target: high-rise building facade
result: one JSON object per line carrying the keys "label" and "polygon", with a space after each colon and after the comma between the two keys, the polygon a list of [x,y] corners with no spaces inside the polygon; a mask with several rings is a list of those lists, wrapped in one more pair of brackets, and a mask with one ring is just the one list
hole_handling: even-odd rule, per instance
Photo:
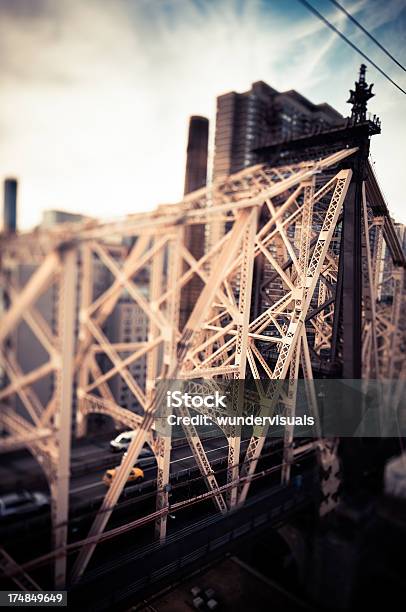
{"label": "high-rise building facade", "polygon": [[290,140],[316,131],[343,124],[343,117],[327,103],[315,104],[294,90],[279,92],[262,81],[252,83],[251,89],[242,93],[230,92],[218,97],[217,103],[214,162],[213,167],[213,178],[220,178],[236,172],[257,162],[255,150],[257,146]]}
{"label": "high-rise building facade", "polygon": [[[129,345],[129,351],[118,351],[121,359],[125,360],[137,351],[148,339],[148,317],[144,311],[124,289],[121,296],[107,321],[105,332],[110,342]],[[109,385],[116,402],[119,406],[140,414],[144,413],[142,407],[123,378],[118,374],[111,378]],[[143,392],[145,392],[147,358],[143,356],[129,364],[127,369]],[[136,278],[137,287],[147,300],[149,289],[149,276],[145,269],[141,269]],[[106,368],[101,364],[102,370]],[[109,369],[112,364],[107,364]]]}

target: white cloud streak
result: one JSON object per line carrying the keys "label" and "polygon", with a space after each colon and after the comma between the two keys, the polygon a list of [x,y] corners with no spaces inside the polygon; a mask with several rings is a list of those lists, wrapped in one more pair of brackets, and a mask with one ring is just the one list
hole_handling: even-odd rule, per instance
{"label": "white cloud streak", "polygon": [[[0,29],[1,74],[0,79],[0,154],[2,174],[20,177],[20,224],[27,228],[38,222],[43,209],[58,208],[103,217],[108,217],[149,209],[161,202],[174,201],[181,197],[183,183],[187,122],[189,114],[214,115],[216,96],[229,90],[245,90],[256,80],[264,80],[280,90],[294,88],[316,102],[327,101],[345,114],[347,92],[355,77],[360,61],[355,55],[349,55],[335,36],[309,14],[289,24],[279,9],[282,4],[270,2],[265,12],[261,2],[210,2],[141,0],[137,2],[90,0],[61,1],[57,3],[42,2],[44,10],[35,17],[3,11]],[[375,80],[378,95],[370,109],[382,114],[385,132],[373,147],[378,173],[392,209],[406,221],[402,208],[400,182],[402,144],[399,124],[402,99],[378,76]],[[399,12],[399,3],[390,0],[378,11],[371,11],[369,27],[377,27],[393,20]],[[349,7],[353,14],[370,15],[364,10],[366,1],[360,0]],[[337,27],[345,28],[345,17],[333,11],[325,12],[334,18]],[[341,53],[351,61],[340,62]]]}

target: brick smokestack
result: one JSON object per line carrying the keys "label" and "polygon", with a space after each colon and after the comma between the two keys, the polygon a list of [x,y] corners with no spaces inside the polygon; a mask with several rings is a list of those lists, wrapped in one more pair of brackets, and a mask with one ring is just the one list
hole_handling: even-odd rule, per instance
{"label": "brick smokestack", "polygon": [[9,233],[15,233],[17,229],[17,180],[13,178],[6,178],[4,184],[4,197],[3,220],[3,231]]}
{"label": "brick smokestack", "polygon": [[[186,195],[196,190],[206,186],[207,174],[209,123],[207,118],[199,116],[191,116],[189,123],[189,132],[188,139],[184,194]],[[181,329],[185,325],[192,311],[203,285],[201,280],[195,275],[183,289],[181,295],[181,306],[180,321]],[[197,224],[185,227],[184,237],[185,245],[197,261],[204,255],[205,249],[205,228],[203,224]]]}
{"label": "brick smokestack", "polygon": [[184,192],[185,195],[206,185],[207,169],[208,148],[209,126],[209,122],[207,118],[199,116],[191,116],[189,123],[189,130],[187,150],[187,155]]}

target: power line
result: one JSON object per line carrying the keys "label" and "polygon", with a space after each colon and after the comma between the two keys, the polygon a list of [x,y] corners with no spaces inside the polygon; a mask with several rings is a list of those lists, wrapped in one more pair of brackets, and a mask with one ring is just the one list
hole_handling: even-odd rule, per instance
{"label": "power line", "polygon": [[343,7],[340,3],[335,0],[328,0],[340,10],[369,38],[391,59],[402,69],[406,72],[406,68],[385,48],[366,28]]}
{"label": "power line", "polygon": [[319,12],[306,0],[297,0],[302,4],[322,21],[326,25],[346,42],[352,48],[365,59],[373,66],[389,81],[399,90],[404,94],[406,94],[406,91],[399,85],[368,56],[362,51],[353,43],[339,30]]}

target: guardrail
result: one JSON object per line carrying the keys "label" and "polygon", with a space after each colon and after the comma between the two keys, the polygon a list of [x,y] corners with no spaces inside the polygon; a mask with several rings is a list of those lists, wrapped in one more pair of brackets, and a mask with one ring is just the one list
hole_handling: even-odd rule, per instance
{"label": "guardrail", "polygon": [[119,556],[113,561],[105,564],[87,573],[82,580],[70,593],[70,601],[82,605],[88,603],[92,610],[101,610],[110,609],[138,593],[141,597],[149,588],[155,588],[158,582],[173,580],[175,573],[177,580],[192,570],[193,564],[211,561],[223,554],[239,540],[263,528],[284,522],[296,512],[313,501],[317,480],[313,471],[304,474],[301,488],[278,486],[252,497],[242,509],[225,515],[215,515],[178,531],[171,535],[162,546],[156,542]]}

